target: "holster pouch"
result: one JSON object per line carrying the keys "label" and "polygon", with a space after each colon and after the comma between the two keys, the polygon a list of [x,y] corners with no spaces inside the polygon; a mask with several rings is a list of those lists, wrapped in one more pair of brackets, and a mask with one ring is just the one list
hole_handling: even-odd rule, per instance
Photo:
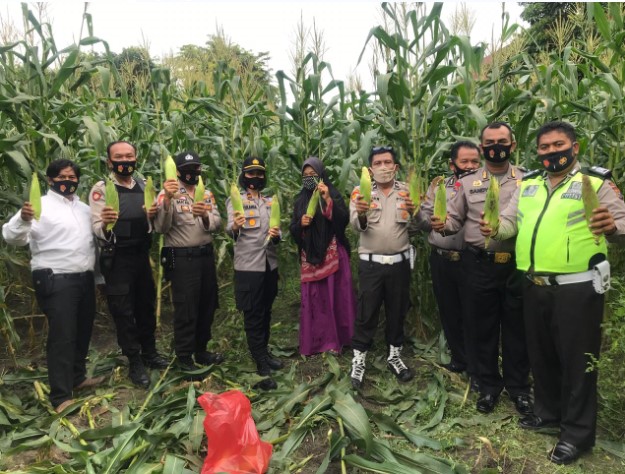
{"label": "holster pouch", "polygon": [[99,260],[100,270],[102,274],[106,274],[112,270],[115,254],[115,244],[106,242],[103,246],[100,247],[100,251]]}
{"label": "holster pouch", "polygon": [[609,261],[605,260],[593,266],[593,272],[592,279],[593,287],[596,293],[602,294],[606,292],[610,289],[610,266]]}
{"label": "holster pouch", "polygon": [[32,270],[33,288],[37,296],[44,297],[48,296],[52,293],[54,285],[54,274],[51,268],[47,268],[43,269]]}

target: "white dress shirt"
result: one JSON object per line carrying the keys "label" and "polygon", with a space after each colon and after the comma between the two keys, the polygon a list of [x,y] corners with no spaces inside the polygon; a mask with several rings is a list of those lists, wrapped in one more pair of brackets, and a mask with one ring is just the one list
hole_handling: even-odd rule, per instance
{"label": "white dress shirt", "polygon": [[7,243],[19,246],[30,245],[32,270],[50,268],[57,274],[93,271],[96,257],[95,244],[91,226],[91,214],[89,206],[81,202],[74,194],[72,199],[68,199],[53,191],[49,191],[42,199],[42,212],[39,220],[24,221],[21,217],[21,210],[2,226],[2,234]]}

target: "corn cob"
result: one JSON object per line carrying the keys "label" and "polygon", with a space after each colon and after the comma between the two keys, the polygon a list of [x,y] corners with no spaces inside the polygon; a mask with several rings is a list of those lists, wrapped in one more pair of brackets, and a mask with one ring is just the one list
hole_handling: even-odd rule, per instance
{"label": "corn cob", "polygon": [[280,226],[281,212],[279,200],[276,194],[271,201],[271,209],[269,227],[271,228]]}
{"label": "corn cob", "polygon": [[367,167],[362,167],[359,190],[361,198],[369,205],[371,201],[371,191],[372,187],[371,178],[369,171]]}
{"label": "corn cob", "polygon": [[168,155],[165,161],[165,179],[168,180],[177,179],[177,170],[176,165],[174,161],[170,155]]}
{"label": "corn cob", "polygon": [[415,206],[415,210],[413,212],[413,216],[418,212],[420,204],[422,187],[421,184],[421,175],[413,168],[409,174],[409,190],[410,198]]}
{"label": "corn cob", "polygon": [[316,188],[313,192],[307,207],[306,215],[312,217],[315,215],[319,202],[319,192]]}
{"label": "corn cob", "polygon": [[31,204],[34,211],[34,216],[35,220],[40,220],[42,206],[41,201],[41,192],[38,177],[35,171],[32,178],[29,196],[29,201]]}
{"label": "corn cob", "polygon": [[[496,234],[499,226],[499,196],[500,192],[499,183],[495,176],[490,176],[489,186],[486,193],[484,208],[484,215],[483,220],[489,223],[492,234]],[[490,236],[485,237],[485,249],[487,249],[490,241]]]}
{"label": "corn cob", "polygon": [[435,193],[434,208],[433,215],[438,218],[443,222],[446,220],[447,214],[446,190],[444,180],[444,179],[441,175],[438,179],[436,194]]}
{"label": "corn cob", "polygon": [[155,198],[155,190],[153,185],[153,181],[151,177],[148,177],[146,183],[144,190],[144,203],[146,211],[150,209],[154,202]]}
{"label": "corn cob", "polygon": [[242,215],[244,214],[242,199],[238,188],[236,184],[232,183],[230,187],[230,196],[233,209],[235,216]]}
{"label": "corn cob", "polygon": [[198,182],[195,189],[195,194],[194,199],[195,203],[204,201],[205,187],[201,175],[198,179]]}
{"label": "corn cob", "polygon": [[[586,220],[589,226],[590,226],[593,215],[593,210],[599,207],[600,203],[596,192],[593,187],[590,178],[586,175],[582,175],[582,198]],[[601,241],[602,235],[594,235],[593,233],[595,244],[599,245]]]}
{"label": "corn cob", "polygon": [[[119,198],[117,190],[112,180],[106,177],[105,196],[105,205],[110,207],[114,210],[119,213]],[[109,231],[115,226],[116,222],[107,223],[106,230]]]}

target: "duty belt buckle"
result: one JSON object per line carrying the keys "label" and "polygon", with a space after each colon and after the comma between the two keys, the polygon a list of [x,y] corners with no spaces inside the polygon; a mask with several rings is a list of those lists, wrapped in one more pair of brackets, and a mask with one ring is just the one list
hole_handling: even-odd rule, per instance
{"label": "duty belt buckle", "polygon": [[535,285],[540,286],[547,286],[547,283],[545,279],[537,276],[533,276],[531,279],[531,280]]}
{"label": "duty belt buckle", "polygon": [[390,265],[394,263],[394,256],[390,255],[383,255],[382,257],[382,261],[381,263],[386,265]]}
{"label": "duty belt buckle", "polygon": [[453,262],[461,261],[460,260],[460,253],[455,251],[450,251],[449,254],[449,260]]}
{"label": "duty belt buckle", "polygon": [[504,264],[509,262],[511,258],[511,254],[506,252],[495,252],[494,258],[494,262],[500,264]]}

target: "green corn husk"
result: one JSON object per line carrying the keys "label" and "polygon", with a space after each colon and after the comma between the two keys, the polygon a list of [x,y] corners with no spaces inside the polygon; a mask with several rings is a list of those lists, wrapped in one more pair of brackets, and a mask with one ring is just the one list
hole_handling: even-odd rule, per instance
{"label": "green corn husk", "polygon": [[360,180],[360,188],[359,186],[360,195],[364,201],[369,205],[371,201],[371,191],[372,187],[371,178],[369,171],[367,167],[362,167],[361,175]]}
{"label": "green corn husk", "polygon": [[233,209],[235,216],[244,214],[242,199],[238,188],[236,184],[232,183],[230,187],[230,196]]}
{"label": "green corn husk", "polygon": [[176,165],[174,161],[170,155],[168,155],[165,161],[165,179],[168,180],[174,179],[175,181],[177,178],[177,170]]}
{"label": "green corn husk", "polygon": [[413,212],[413,217],[418,212],[421,201],[422,187],[422,182],[420,173],[413,168],[409,174],[409,178],[408,182],[409,186],[409,192],[410,198],[416,208]]}
{"label": "green corn husk", "polygon": [[144,203],[146,211],[150,209],[153,204],[155,200],[156,195],[153,183],[152,177],[148,177],[146,183],[144,190]]}
{"label": "green corn husk", "polygon": [[444,222],[447,216],[447,199],[444,179],[442,176],[438,178],[437,189],[435,194],[434,207],[433,215],[439,219]]}
{"label": "green corn husk", "polygon": [[29,197],[29,201],[31,204],[34,211],[34,216],[35,220],[40,220],[42,206],[41,201],[41,192],[38,177],[36,172],[34,172],[32,177],[30,190]]}
{"label": "green corn husk", "polygon": [[313,217],[315,214],[319,203],[319,199],[320,197],[318,189],[315,189],[313,192],[307,208],[306,215]]}
{"label": "green corn husk", "polygon": [[[497,232],[499,225],[499,197],[500,191],[499,182],[495,177],[491,175],[488,188],[486,194],[484,208],[484,221],[488,222],[493,234]],[[485,249],[488,248],[490,237],[485,237]]]}
{"label": "green corn husk", "polygon": [[[596,192],[593,187],[590,178],[586,175],[582,175],[582,199],[584,207],[585,217],[589,226],[591,223],[591,219],[593,215],[593,209],[600,207],[600,203]],[[599,245],[603,236],[601,235],[594,235],[593,233],[595,244]]]}
{"label": "green corn husk", "polygon": [[269,226],[271,228],[280,226],[281,212],[279,200],[277,195],[275,195],[272,200],[271,205],[270,219]]}
{"label": "green corn husk", "polygon": [[[112,180],[106,177],[105,196],[105,205],[112,208],[119,213],[119,198],[117,190]],[[114,222],[107,224],[106,229],[108,232],[115,226],[116,222]]]}
{"label": "green corn husk", "polygon": [[204,201],[205,187],[201,175],[198,179],[198,182],[196,186],[195,191],[194,201],[196,202],[200,202]]}

